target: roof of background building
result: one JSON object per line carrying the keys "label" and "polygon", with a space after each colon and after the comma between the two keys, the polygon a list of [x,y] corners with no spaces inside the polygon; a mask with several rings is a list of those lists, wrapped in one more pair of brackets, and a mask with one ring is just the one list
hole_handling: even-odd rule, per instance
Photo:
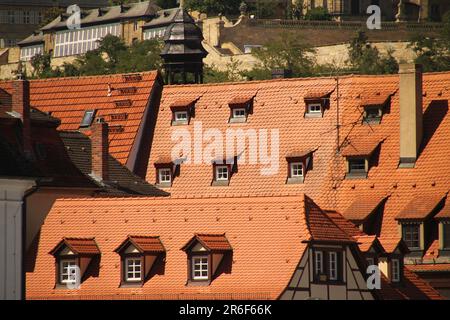
{"label": "roof of background building", "polygon": [[[148,18],[155,17],[160,9],[153,1],[146,1],[142,2],[137,2],[116,6],[107,7],[101,8],[105,10],[101,15],[98,9],[93,9],[85,12],[85,16],[82,17],[80,22],[82,26],[97,24],[108,23],[125,19],[139,18]],[[61,15],[45,26],[40,29],[45,32],[57,29],[67,29],[67,21],[61,20]]]}
{"label": "roof of background building", "polygon": [[[56,7],[54,6],[65,7],[74,4],[74,0],[15,0],[2,0],[0,5],[23,6],[29,6],[52,7]],[[76,4],[82,8],[94,8],[108,5],[110,1],[106,0],[76,0]]]}
{"label": "roof of background building", "polygon": [[[47,79],[41,80],[30,80],[30,105],[61,120],[61,125],[58,129],[74,131],[79,130],[81,122],[86,111],[96,109],[96,117],[103,117],[110,127],[109,141],[110,147],[110,154],[122,164],[126,164],[129,158],[139,130],[143,124],[144,114],[152,93],[158,81],[158,75],[156,71],[133,74],[124,74]],[[0,81],[0,87],[10,93],[12,89],[12,81]],[[90,130],[85,130],[84,133],[89,136]]]}

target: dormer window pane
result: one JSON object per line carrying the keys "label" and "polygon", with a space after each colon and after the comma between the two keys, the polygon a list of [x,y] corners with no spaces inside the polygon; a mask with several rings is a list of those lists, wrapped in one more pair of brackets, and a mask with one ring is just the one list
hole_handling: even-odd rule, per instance
{"label": "dormer window pane", "polygon": [[308,107],[308,113],[313,114],[317,114],[321,113],[322,109],[321,104],[309,104]]}
{"label": "dormer window pane", "polygon": [[192,260],[192,279],[195,280],[208,280],[209,276],[209,261],[208,257],[193,257]]}
{"label": "dormer window pane", "polygon": [[227,181],[229,178],[228,166],[217,166],[216,169],[216,180],[219,181]]}
{"label": "dormer window pane", "polygon": [[409,249],[420,249],[420,225],[418,224],[403,224],[402,229],[403,239],[407,245]]}
{"label": "dormer window pane", "polygon": [[76,260],[69,260],[65,259],[60,261],[60,282],[63,284],[75,283],[77,274],[78,266],[76,262]]}
{"label": "dormer window pane", "polygon": [[369,107],[365,108],[365,120],[368,122],[379,122],[381,118],[382,114],[382,112],[381,108],[377,107]]}
{"label": "dormer window pane", "polygon": [[332,280],[336,280],[338,279],[337,260],[337,253],[335,252],[329,252],[329,279]]}
{"label": "dormer window pane", "polygon": [[245,118],[246,116],[246,112],[245,108],[234,108],[233,111],[233,118]]}
{"label": "dormer window pane", "polygon": [[87,110],[84,115],[81,123],[80,126],[82,128],[90,127],[93,121],[95,114],[96,110]]}
{"label": "dormer window pane", "polygon": [[299,162],[295,162],[290,164],[291,172],[291,177],[294,178],[298,178],[303,177],[303,164]]}
{"label": "dormer window pane", "polygon": [[139,258],[127,258],[125,262],[126,266],[126,271],[125,269],[126,275],[126,281],[132,282],[141,281],[142,279],[142,260]]}
{"label": "dormer window pane", "polygon": [[175,121],[184,122],[182,121],[187,121],[188,119],[188,115],[187,111],[178,111],[176,112],[175,113]]}
{"label": "dormer window pane", "polygon": [[400,280],[400,261],[397,259],[392,259],[392,281],[395,282],[399,282]]}
{"label": "dormer window pane", "polygon": [[171,169],[169,168],[163,168],[158,170],[159,183],[170,183],[171,181],[172,174],[171,173]]}
{"label": "dormer window pane", "polygon": [[354,159],[349,159],[349,171],[350,173],[355,172],[365,172],[365,159],[363,158],[358,158]]}
{"label": "dormer window pane", "polygon": [[323,252],[321,251],[315,251],[315,274],[318,275],[323,274]]}

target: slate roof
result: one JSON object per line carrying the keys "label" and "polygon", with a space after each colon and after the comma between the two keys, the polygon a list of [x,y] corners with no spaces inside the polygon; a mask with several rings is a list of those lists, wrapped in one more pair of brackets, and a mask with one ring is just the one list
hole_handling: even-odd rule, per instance
{"label": "slate roof", "polygon": [[[108,160],[109,180],[99,182],[92,178],[92,181],[105,191],[99,193],[104,196],[146,195],[149,196],[164,196],[169,194],[160,190],[134,174],[127,168],[109,154]],[[92,172],[92,144],[90,138],[80,132],[60,131],[59,134],[72,161],[82,173],[89,177]]]}

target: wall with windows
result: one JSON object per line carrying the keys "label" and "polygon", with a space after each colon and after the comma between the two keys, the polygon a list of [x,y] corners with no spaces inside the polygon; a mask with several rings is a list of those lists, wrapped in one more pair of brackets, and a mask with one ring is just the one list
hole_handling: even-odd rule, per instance
{"label": "wall with windows", "polygon": [[39,44],[35,45],[24,47],[20,49],[20,60],[25,61],[29,61],[35,55],[43,53],[44,49],[44,45],[42,44]]}
{"label": "wall with windows", "polygon": [[357,259],[348,246],[321,245],[314,248],[310,246],[305,252],[286,290],[279,298],[283,300],[303,300],[307,299],[340,300],[374,300],[373,294],[368,290],[365,278],[357,263]]}
{"label": "wall with windows", "polygon": [[111,24],[88,27],[77,30],[65,30],[56,32],[54,39],[55,43],[54,48],[54,57],[58,57],[76,55],[85,53],[88,51],[97,49],[99,45],[97,41],[109,34],[116,36],[122,36],[122,30],[120,22],[115,24]]}
{"label": "wall with windows", "polygon": [[156,28],[148,29],[143,32],[143,40],[159,39],[164,37],[166,29],[168,29],[165,27],[159,27],[161,28]]}

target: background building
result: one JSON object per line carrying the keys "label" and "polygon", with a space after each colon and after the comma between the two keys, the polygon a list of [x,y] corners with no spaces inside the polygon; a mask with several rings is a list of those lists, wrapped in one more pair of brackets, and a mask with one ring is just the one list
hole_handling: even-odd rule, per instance
{"label": "background building", "polygon": [[43,20],[46,11],[55,7],[64,8],[75,3],[76,2],[81,8],[86,9],[104,6],[108,5],[108,0],[95,0],[91,1],[83,0],[78,1],[58,0],[0,0],[0,48],[14,46],[18,42],[30,35],[33,31],[37,29]]}

